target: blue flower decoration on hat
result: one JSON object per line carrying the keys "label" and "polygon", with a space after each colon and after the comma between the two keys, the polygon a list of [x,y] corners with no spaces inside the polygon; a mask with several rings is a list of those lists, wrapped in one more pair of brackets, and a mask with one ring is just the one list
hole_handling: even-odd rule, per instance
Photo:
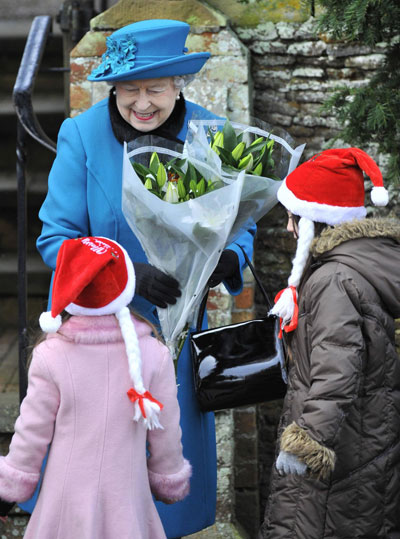
{"label": "blue flower decoration on hat", "polygon": [[95,78],[106,76],[112,73],[116,75],[125,73],[131,71],[135,65],[135,61],[137,48],[135,44],[136,42],[132,34],[127,34],[126,38],[119,40],[114,39],[112,36],[107,37],[106,40],[107,50],[102,56],[102,61],[100,65],[92,71],[92,76]]}
{"label": "blue flower decoration on hat", "polygon": [[210,56],[210,52],[188,53],[185,43],[190,27],[186,22],[166,19],[142,20],[117,30],[107,38],[107,49],[103,56],[100,64],[88,77],[89,81],[115,81],[146,79],[168,77],[198,73]]}

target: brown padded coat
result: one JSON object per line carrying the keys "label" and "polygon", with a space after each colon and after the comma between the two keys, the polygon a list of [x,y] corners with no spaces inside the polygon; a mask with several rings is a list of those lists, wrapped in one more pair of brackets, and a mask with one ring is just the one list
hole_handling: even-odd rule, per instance
{"label": "brown padded coat", "polygon": [[277,453],[281,449],[294,454],[309,466],[305,476],[279,475],[275,467],[272,472],[270,493],[259,537],[265,539],[400,539],[400,359],[396,353],[394,319],[400,317],[400,221],[384,219],[365,219],[326,229],[313,243],[312,252],[316,261],[316,268],[301,288],[299,296],[299,323],[292,340],[293,358],[290,368],[288,390],[285,400],[278,435]]}

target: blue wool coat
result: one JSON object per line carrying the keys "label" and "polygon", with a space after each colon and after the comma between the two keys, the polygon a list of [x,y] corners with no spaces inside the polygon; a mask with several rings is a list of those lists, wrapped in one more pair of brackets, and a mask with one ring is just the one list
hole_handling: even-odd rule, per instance
{"label": "blue wool coat", "polygon": [[[108,110],[108,99],[104,99],[79,116],[64,121],[59,133],[56,157],[49,176],[48,193],[39,214],[43,224],[42,232],[37,242],[38,249],[47,265],[54,269],[58,250],[64,240],[80,236],[95,235],[108,237],[123,245],[134,262],[148,262],[143,249],[126,222],[121,209],[123,147],[114,136]],[[182,443],[184,455],[192,464],[191,494],[183,501],[173,505],[156,503],[168,538],[188,535],[213,524],[215,517],[216,495],[216,449],[214,419],[213,413],[201,413],[197,405],[194,388],[188,339],[180,355],[178,367],[178,395],[181,411]],[[255,226],[228,247],[236,252],[239,258],[241,272],[245,265],[244,256],[238,245],[242,246],[251,258]],[[185,140],[188,122],[193,115],[203,118],[215,118],[214,114],[193,103],[186,101],[186,117],[181,131],[178,135],[179,140]],[[152,322],[157,324],[156,307],[140,296],[135,296],[132,305],[135,310]],[[228,290],[233,294],[241,293],[242,283],[236,290]]]}

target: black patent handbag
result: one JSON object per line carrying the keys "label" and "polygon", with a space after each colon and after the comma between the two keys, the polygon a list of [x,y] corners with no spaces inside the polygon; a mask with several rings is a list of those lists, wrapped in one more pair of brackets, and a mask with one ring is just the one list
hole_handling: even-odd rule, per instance
{"label": "black patent handbag", "polygon": [[[283,398],[286,392],[287,378],[284,342],[279,337],[279,319],[273,316],[266,317],[206,330],[200,330],[204,314],[208,294],[207,292],[199,310],[196,332],[192,333],[190,338],[194,375],[195,391],[201,411],[214,411],[259,403]],[[242,249],[247,263],[265,300],[268,312],[272,305],[246,253]]]}

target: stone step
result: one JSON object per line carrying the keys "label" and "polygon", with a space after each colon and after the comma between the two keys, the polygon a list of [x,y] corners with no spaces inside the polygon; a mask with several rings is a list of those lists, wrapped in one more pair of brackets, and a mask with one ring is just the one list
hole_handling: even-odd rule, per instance
{"label": "stone step", "polygon": [[[18,224],[15,209],[10,208],[1,208],[0,215],[0,244],[2,247],[2,251],[1,256],[16,256],[18,248],[17,241],[17,228]],[[41,232],[42,224],[37,215],[37,209],[33,209],[33,211],[29,211],[26,230],[27,230],[26,236],[27,250],[28,253],[36,253],[36,241]]]}
{"label": "stone step", "polygon": [[[0,82],[0,93],[12,91],[16,78],[25,47],[30,28],[30,24],[26,23],[19,25],[12,21],[7,24],[3,21],[0,21],[0,55],[2,63],[2,76]],[[49,71],[49,68],[61,68],[63,65],[63,50],[62,35],[59,33],[50,36],[45,48],[43,55],[39,73],[35,85],[35,92],[55,91],[63,88],[63,72],[59,72]]]}
{"label": "stone step", "polygon": [[[12,40],[25,42],[30,30],[32,23],[33,17],[25,18],[20,13],[17,18],[9,20],[5,18],[0,20],[0,40],[7,41]],[[61,39],[61,31],[58,24],[54,22],[52,32],[55,38]]]}
{"label": "stone step", "polygon": [[[64,104],[63,93],[59,94],[55,93],[49,93],[45,95],[41,93],[35,93],[32,97],[33,109],[37,116],[44,115],[52,116],[55,115],[64,116]],[[16,115],[11,96],[0,96],[0,115],[5,116],[10,116],[14,117]]]}
{"label": "stone step", "polygon": [[[26,265],[28,288],[28,295],[41,297],[46,296],[49,288],[51,274],[51,270],[44,264],[39,254],[33,253],[29,253],[27,258]],[[17,292],[17,278],[18,262],[16,254],[10,253],[0,254],[0,296],[15,296]]]}
{"label": "stone step", "polygon": [[[27,205],[36,207],[41,204],[47,192],[48,170],[41,172],[28,170],[26,172],[25,179],[27,194]],[[0,207],[4,207],[10,205],[16,205],[17,180],[16,171],[6,171],[0,171]]]}
{"label": "stone step", "polygon": [[[2,164],[2,171],[15,172],[16,168],[17,119],[16,114],[11,99],[7,98],[3,99],[0,95],[0,161]],[[59,129],[64,119],[64,103],[62,95],[49,94],[48,98],[41,96],[36,96],[33,100],[34,111],[38,121],[46,135],[56,144]],[[26,164],[27,170],[34,171],[45,171],[48,173],[55,156],[55,153],[45,147],[28,135],[26,139]]]}
{"label": "stone step", "polygon": [[18,359],[18,334],[16,329],[9,329],[0,334],[0,408],[1,412],[0,417],[0,433],[6,433],[13,432],[13,426],[18,412],[19,396]]}

